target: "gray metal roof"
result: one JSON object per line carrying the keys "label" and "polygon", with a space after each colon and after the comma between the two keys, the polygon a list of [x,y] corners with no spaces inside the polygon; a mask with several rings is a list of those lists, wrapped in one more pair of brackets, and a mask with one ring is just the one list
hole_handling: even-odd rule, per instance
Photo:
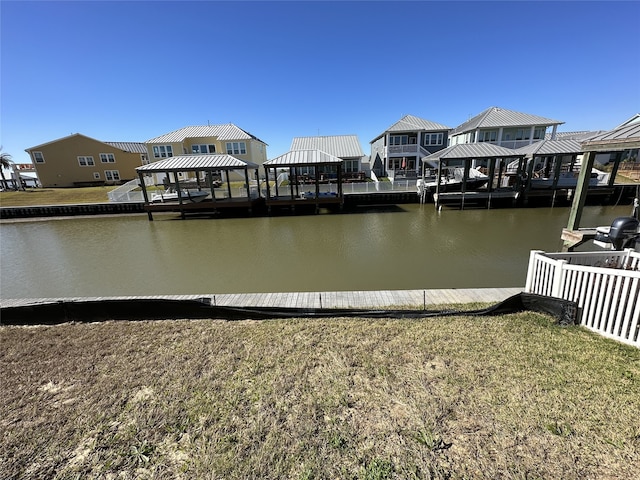
{"label": "gray metal roof", "polygon": [[472,144],[460,144],[448,147],[444,149],[422,158],[423,161],[430,161],[442,159],[495,158],[522,157],[523,155],[515,150],[488,143],[474,143]]}
{"label": "gray metal roof", "polygon": [[356,135],[339,135],[337,136],[295,137],[292,142],[290,150],[320,150],[336,157],[342,158],[363,157],[364,155],[359,141]]}
{"label": "gray metal roof", "polygon": [[148,153],[146,145],[144,143],[136,142],[103,142],[109,145],[124,151],[126,152],[143,154]]}
{"label": "gray metal roof", "polygon": [[517,149],[514,151],[526,156],[534,156],[566,154],[578,154],[584,152],[579,141],[571,139],[562,139],[560,140],[543,140]]}
{"label": "gray metal roof", "polygon": [[550,126],[563,124],[565,122],[550,119],[538,116],[495,107],[490,107],[484,111],[454,129],[451,135],[454,135],[482,128],[516,127],[521,126]]}
{"label": "gray metal roof", "polygon": [[625,122],[622,126],[595,136],[582,143],[583,151],[589,151],[624,150],[634,148],[640,148],[640,122]]}
{"label": "gray metal roof", "polygon": [[241,169],[257,169],[258,165],[252,162],[242,160],[227,154],[210,154],[208,155],[182,155],[168,158],[158,161],[136,168],[137,171],[148,172],[189,171],[224,170]]}
{"label": "gray metal roof", "polygon": [[[565,132],[556,132],[555,140],[571,140],[584,141],[596,135],[598,135],[605,132],[602,129],[597,131],[587,131]],[[545,140],[552,140],[552,133],[545,133]]]}
{"label": "gray metal roof", "polygon": [[144,143],[177,143],[182,142],[187,138],[195,138],[216,137],[221,141],[244,140],[254,139],[266,144],[266,143],[251,134],[231,123],[227,124],[200,126],[188,126],[166,134],[148,140]]}
{"label": "gray metal roof", "polygon": [[147,149],[144,143],[136,142],[106,142],[78,133],[76,133],[63,137],[26,149],[27,152],[53,144],[71,139],[75,137],[82,137],[97,142],[114,147],[127,152],[138,153],[147,153]]}
{"label": "gray metal roof", "polygon": [[375,141],[387,133],[404,132],[413,132],[422,131],[433,132],[448,131],[452,129],[448,126],[427,120],[411,115],[406,115],[391,126],[381,134],[374,138],[370,143]]}
{"label": "gray metal roof", "polygon": [[264,162],[263,165],[268,166],[305,166],[326,164],[341,163],[341,159],[326,152],[318,150],[293,150],[282,155],[270,160]]}

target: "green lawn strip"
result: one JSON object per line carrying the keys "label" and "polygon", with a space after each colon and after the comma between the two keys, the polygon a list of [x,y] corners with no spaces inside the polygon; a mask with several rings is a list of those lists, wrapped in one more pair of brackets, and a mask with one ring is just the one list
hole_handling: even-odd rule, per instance
{"label": "green lawn strip", "polygon": [[458,316],[410,320],[382,319],[347,319],[247,321],[170,321],[67,324],[51,327],[0,327],[0,469],[7,478],[339,478],[564,478],[635,478],[640,460],[640,351],[594,335],[581,327],[559,327],[544,315],[529,312],[486,318]]}
{"label": "green lawn strip", "polygon": [[101,203],[105,203],[109,202],[108,193],[117,187],[112,186],[103,186],[99,187],[67,188],[29,188],[24,191],[10,191],[0,192],[0,207],[11,207],[68,204]]}

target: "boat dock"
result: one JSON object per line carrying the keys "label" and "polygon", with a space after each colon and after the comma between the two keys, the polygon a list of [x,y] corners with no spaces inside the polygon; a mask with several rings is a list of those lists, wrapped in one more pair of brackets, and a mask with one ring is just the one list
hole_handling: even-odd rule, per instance
{"label": "boat dock", "polygon": [[524,287],[508,288],[439,289],[413,290],[347,291],[265,293],[175,295],[141,296],[85,297],[5,299],[0,299],[0,309],[15,307],[23,307],[64,302],[92,302],[110,300],[180,300],[187,301],[210,300],[211,305],[229,307],[264,307],[320,309],[324,308],[355,309],[382,309],[402,307],[421,308],[428,309],[436,306],[459,305],[475,303],[498,303],[523,291]]}

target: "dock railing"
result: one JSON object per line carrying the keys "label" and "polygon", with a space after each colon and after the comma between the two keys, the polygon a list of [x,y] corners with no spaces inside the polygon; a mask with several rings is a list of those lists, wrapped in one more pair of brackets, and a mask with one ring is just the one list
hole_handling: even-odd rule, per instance
{"label": "dock railing", "polygon": [[525,287],[525,292],[554,297],[576,302],[578,306],[580,324],[602,335],[640,348],[640,253],[628,248],[624,251],[549,253],[541,251],[531,251]]}

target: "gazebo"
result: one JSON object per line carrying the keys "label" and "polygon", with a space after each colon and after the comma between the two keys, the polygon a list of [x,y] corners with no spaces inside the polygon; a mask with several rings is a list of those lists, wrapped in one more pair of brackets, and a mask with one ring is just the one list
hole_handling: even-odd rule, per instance
{"label": "gazebo", "polygon": [[[251,208],[262,201],[259,185],[258,169],[260,165],[239,159],[231,155],[225,154],[209,154],[207,155],[183,155],[172,157],[145,165],[137,168],[145,202],[145,208],[151,221],[153,211],[179,211],[184,219],[185,212],[192,212],[217,211],[223,208]],[[173,201],[164,202],[161,196],[159,202],[151,201],[144,180],[144,176],[150,174],[165,174],[164,185],[171,188],[177,193],[177,198]],[[205,199],[196,203],[192,202],[190,191],[186,186],[190,186],[195,183],[196,191],[208,190],[209,194]],[[243,185],[234,196],[231,177],[232,172],[239,173],[238,180]],[[252,186],[249,173],[250,169],[254,173],[257,182]]]}
{"label": "gazebo", "polygon": [[[342,175],[342,160],[321,150],[293,150],[263,163],[266,177],[266,204],[269,209],[273,206],[289,206],[293,208],[299,205],[315,205],[316,213],[321,206],[343,205]],[[273,191],[270,184],[271,180],[274,182]]]}
{"label": "gazebo", "polygon": [[[519,192],[511,184],[510,177],[522,178],[523,169],[523,159],[524,155],[513,150],[489,143],[474,143],[472,144],[459,144],[451,146],[422,158],[422,186],[427,181],[426,168],[427,164],[438,164],[438,169],[435,178],[435,190],[434,198],[437,209],[445,200],[455,203],[460,203],[460,207],[464,208],[465,198],[470,196],[477,200],[486,200],[489,208],[493,197],[506,197],[516,199]],[[441,186],[447,184],[443,179],[443,173],[446,168],[456,167],[462,170],[459,191],[451,192],[441,192]],[[472,177],[470,173],[472,168],[478,171],[485,171],[487,178],[486,186],[480,191],[469,188]],[[507,166],[514,161],[518,162],[515,173],[510,175],[507,172]]]}
{"label": "gazebo", "polygon": [[[562,234],[565,249],[571,249],[588,239],[590,232],[579,229],[582,213],[586,200],[589,179],[590,175],[586,174],[593,168],[596,155],[603,154],[609,154],[614,157],[612,166],[611,177],[614,181],[622,161],[624,153],[636,151],[636,158],[634,164],[639,165],[637,156],[640,149],[640,116],[636,116],[614,129],[592,137],[582,143],[584,154],[576,191],[571,210],[567,227]],[[638,218],[640,214],[638,206],[640,183],[629,184],[636,189],[636,195],[633,214]]]}

